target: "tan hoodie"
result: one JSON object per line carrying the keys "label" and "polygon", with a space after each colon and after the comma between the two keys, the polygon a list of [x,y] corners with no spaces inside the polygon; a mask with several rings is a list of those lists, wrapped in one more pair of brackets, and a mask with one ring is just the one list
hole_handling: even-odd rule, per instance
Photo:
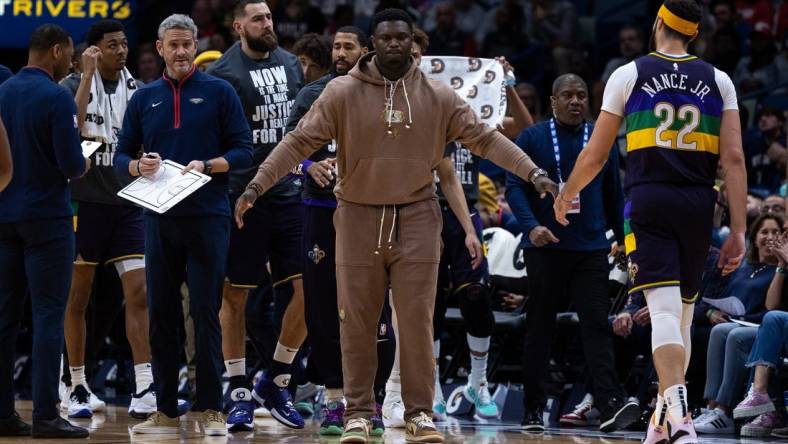
{"label": "tan hoodie", "polygon": [[383,78],[375,62],[375,53],[367,53],[348,74],[332,80],[294,130],[288,133],[261,165],[253,181],[266,190],[302,160],[333,139],[337,142],[337,162],[338,180],[334,191],[339,200],[368,205],[407,204],[435,197],[433,171],[442,158],[446,144],[451,141],[463,142],[474,154],[488,159],[523,178],[535,167],[526,154],[503,135],[479,120],[474,111],[447,85],[427,78],[414,62],[403,78],[393,82]]}

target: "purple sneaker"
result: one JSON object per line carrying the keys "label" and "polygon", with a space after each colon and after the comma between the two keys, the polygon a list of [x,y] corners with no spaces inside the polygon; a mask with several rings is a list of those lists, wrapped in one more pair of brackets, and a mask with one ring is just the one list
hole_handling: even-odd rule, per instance
{"label": "purple sneaker", "polygon": [[733,412],[734,419],[747,418],[758,416],[767,413],[775,411],[774,405],[769,397],[767,393],[760,393],[750,389],[746,398],[736,406]]}
{"label": "purple sneaker", "polygon": [[772,430],[782,428],[784,423],[780,415],[775,411],[762,414],[743,426],[741,430],[741,436],[746,437],[766,437],[771,435]]}
{"label": "purple sneaker", "polygon": [[370,419],[371,426],[369,434],[376,437],[383,436],[385,432],[385,427],[382,418],[382,406],[380,403],[376,403],[376,413]]}
{"label": "purple sneaker", "polygon": [[321,436],[330,435],[334,435],[338,436],[342,435],[344,428],[343,417],[345,410],[345,405],[340,401],[332,401],[327,403],[323,410],[323,414],[324,418],[321,424],[319,433]]}

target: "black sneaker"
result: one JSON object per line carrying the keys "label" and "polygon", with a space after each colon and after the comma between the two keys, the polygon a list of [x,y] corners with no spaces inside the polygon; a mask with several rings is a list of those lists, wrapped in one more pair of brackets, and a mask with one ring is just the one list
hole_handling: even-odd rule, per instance
{"label": "black sneaker", "polygon": [[32,438],[85,438],[89,437],[89,433],[87,429],[81,427],[75,426],[59,416],[51,420],[33,420],[32,431]]}
{"label": "black sneaker", "polygon": [[539,407],[527,408],[522,423],[522,430],[535,433],[544,432],[545,429],[543,415],[543,409],[540,405]]}
{"label": "black sneaker", "polygon": [[634,401],[629,401],[625,402],[616,398],[611,398],[608,403],[607,407],[603,413],[602,421],[600,425],[600,430],[604,433],[611,433],[623,429],[639,419],[641,414],[640,408],[638,403]]}
{"label": "black sneaker", "polygon": [[30,436],[31,432],[31,426],[22,421],[18,413],[14,411],[13,415],[8,418],[0,419],[0,436]]}

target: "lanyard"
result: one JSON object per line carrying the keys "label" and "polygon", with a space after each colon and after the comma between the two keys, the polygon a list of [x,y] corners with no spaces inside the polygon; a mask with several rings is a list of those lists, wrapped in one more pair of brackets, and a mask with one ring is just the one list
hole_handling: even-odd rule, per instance
{"label": "lanyard", "polygon": [[[560,150],[557,135],[556,127],[555,123],[555,119],[550,119],[550,128],[553,144],[557,172],[559,183],[563,183],[562,174],[560,164]],[[585,148],[589,140],[589,124],[586,122],[584,125],[583,143],[582,147]]]}

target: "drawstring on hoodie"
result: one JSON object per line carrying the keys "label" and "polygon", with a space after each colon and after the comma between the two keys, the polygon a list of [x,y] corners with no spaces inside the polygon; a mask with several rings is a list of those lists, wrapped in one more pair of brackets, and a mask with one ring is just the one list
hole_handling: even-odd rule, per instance
{"label": "drawstring on hoodie", "polygon": [[[381,219],[379,229],[378,242],[377,247],[373,253],[377,255],[380,254],[380,250],[382,246],[382,236],[384,227],[384,223],[387,205],[384,205],[382,211]],[[396,225],[397,216],[398,210],[395,204],[393,207],[394,211],[389,235],[388,240],[388,249],[391,249],[392,247],[391,243],[393,239],[393,235]]]}
{"label": "drawstring on hoodie", "polygon": [[412,113],[408,95],[405,83],[402,79],[399,79],[394,82],[389,81],[387,78],[383,77],[384,83],[384,89],[385,111],[387,115],[387,134],[392,136],[393,132],[391,129],[393,116],[394,98],[399,83],[402,82],[408,113],[408,122],[405,126],[408,130],[412,124]]}

